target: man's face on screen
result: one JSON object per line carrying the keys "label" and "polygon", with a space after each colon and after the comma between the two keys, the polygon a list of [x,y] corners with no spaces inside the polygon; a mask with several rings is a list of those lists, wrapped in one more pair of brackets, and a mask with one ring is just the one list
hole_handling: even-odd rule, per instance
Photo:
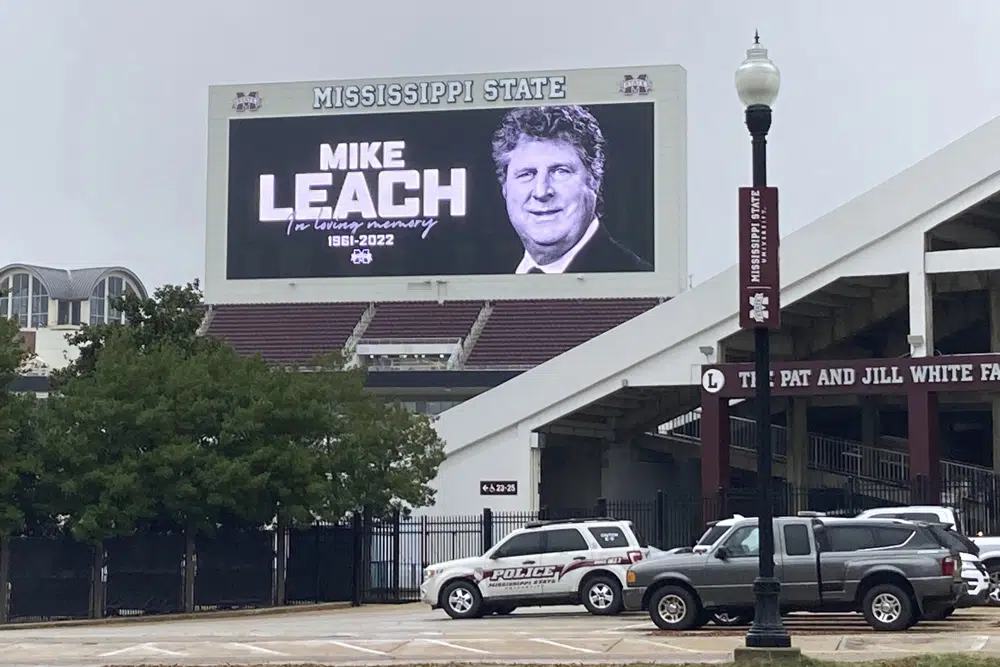
{"label": "man's face on screen", "polygon": [[540,265],[555,261],[578,242],[593,219],[596,200],[589,173],[582,161],[578,149],[564,141],[523,138],[510,153],[503,190],[510,221],[530,254]]}

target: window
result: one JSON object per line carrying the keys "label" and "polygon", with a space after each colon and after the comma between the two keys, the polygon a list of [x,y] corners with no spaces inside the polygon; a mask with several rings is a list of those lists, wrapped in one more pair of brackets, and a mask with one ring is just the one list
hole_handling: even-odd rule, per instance
{"label": "window", "polygon": [[874,527],[874,539],[876,547],[884,548],[900,546],[909,540],[915,531],[911,528],[900,526],[888,526],[884,527]]}
{"label": "window", "polygon": [[746,557],[759,555],[759,532],[757,526],[744,526],[735,530],[724,545],[729,557]]}
{"label": "window", "polygon": [[729,526],[723,526],[717,525],[708,529],[698,541],[696,546],[710,546],[714,544],[729,530]]}
{"label": "window", "polygon": [[614,526],[605,526],[603,527],[588,528],[591,534],[602,548],[616,548],[629,546],[628,539],[618,527]]}
{"label": "window", "polygon": [[48,315],[49,299],[47,290],[38,278],[32,277],[31,292],[30,327],[35,328],[44,327],[48,325]]}
{"label": "window", "polygon": [[61,325],[79,325],[81,322],[81,301],[76,301],[59,300],[57,324]]}
{"label": "window", "polygon": [[783,530],[785,545],[785,553],[790,556],[808,555],[812,553],[808,528],[802,524],[792,524],[784,526]]}
{"label": "window", "polygon": [[518,556],[539,554],[543,552],[542,547],[542,533],[537,531],[516,534],[501,545],[494,554],[494,558],[514,557]]}
{"label": "window", "polygon": [[16,319],[20,327],[25,328],[29,327],[33,328],[44,327],[48,325],[48,316],[49,298],[47,289],[41,281],[27,273],[18,273],[0,281],[0,317]]}
{"label": "window", "polygon": [[875,547],[875,535],[871,527],[867,526],[828,526],[825,532],[829,546],[829,550],[835,552],[854,551],[862,549],[870,549]]}
{"label": "window", "polygon": [[5,278],[0,281],[0,318],[5,319],[9,317],[10,293],[10,278]]}
{"label": "window", "polygon": [[101,281],[95,287],[90,298],[90,324],[99,324],[105,322],[106,281]]}
{"label": "window", "polygon": [[559,529],[546,532],[546,547],[545,551],[548,553],[554,553],[574,551],[585,551],[589,550],[589,546],[583,536],[575,529]]}
{"label": "window", "polygon": [[125,295],[137,293],[134,286],[124,278],[120,276],[109,276],[96,284],[89,299],[90,309],[89,324],[112,323],[123,323],[125,319],[124,314],[113,307],[113,301]]}

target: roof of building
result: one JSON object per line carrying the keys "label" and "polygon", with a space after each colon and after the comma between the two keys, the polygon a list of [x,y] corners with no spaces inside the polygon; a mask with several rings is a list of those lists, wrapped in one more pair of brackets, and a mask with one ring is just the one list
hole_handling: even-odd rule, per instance
{"label": "roof of building", "polygon": [[0,267],[0,275],[19,270],[23,270],[37,277],[46,287],[50,298],[70,300],[82,300],[90,297],[99,281],[109,275],[117,273],[125,275],[143,297],[148,296],[145,287],[135,273],[124,267],[119,266],[72,269],[61,269],[36,265],[15,263]]}

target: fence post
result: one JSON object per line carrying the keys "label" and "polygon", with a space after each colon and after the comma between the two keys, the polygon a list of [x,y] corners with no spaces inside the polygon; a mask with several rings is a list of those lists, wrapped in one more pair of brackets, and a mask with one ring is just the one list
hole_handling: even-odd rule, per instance
{"label": "fence post", "polygon": [[363,524],[362,517],[359,511],[356,509],[352,516],[351,522],[352,532],[352,555],[353,573],[351,589],[351,605],[355,607],[360,606],[362,602],[362,579],[364,570],[363,545]]}
{"label": "fence post", "polygon": [[855,485],[856,479],[852,476],[847,479],[844,486],[845,497],[844,502],[844,506],[849,515],[854,513],[855,507]]}
{"label": "fence post", "polygon": [[661,549],[664,549],[665,537],[666,507],[665,500],[665,496],[662,490],[658,489],[656,493],[655,508],[655,533],[653,538],[656,542],[655,546]]}
{"label": "fence post", "polygon": [[399,507],[394,508],[392,519],[392,541],[393,545],[392,560],[392,595],[393,601],[400,601],[400,576],[401,562],[400,523],[401,519]]}
{"label": "fence post", "polygon": [[493,545],[493,514],[491,508],[488,507],[483,509],[481,530],[482,532],[482,553],[485,554]]}
{"label": "fence post", "polygon": [[547,506],[541,506],[538,511],[538,520],[543,521],[548,520],[549,512]]}
{"label": "fence post", "polygon": [[608,517],[607,499],[603,497],[597,498],[596,508],[596,512],[598,517]]}
{"label": "fence post", "polygon": [[0,539],[0,623],[6,624],[9,620],[10,592],[10,563],[11,537],[8,535],[3,535]]}

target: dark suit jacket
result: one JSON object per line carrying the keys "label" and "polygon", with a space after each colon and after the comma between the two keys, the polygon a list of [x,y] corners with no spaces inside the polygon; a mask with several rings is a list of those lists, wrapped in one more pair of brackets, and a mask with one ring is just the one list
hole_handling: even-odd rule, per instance
{"label": "dark suit jacket", "polygon": [[580,251],[566,269],[564,273],[600,273],[652,271],[654,267],[621,244],[609,234],[602,224],[596,233]]}

